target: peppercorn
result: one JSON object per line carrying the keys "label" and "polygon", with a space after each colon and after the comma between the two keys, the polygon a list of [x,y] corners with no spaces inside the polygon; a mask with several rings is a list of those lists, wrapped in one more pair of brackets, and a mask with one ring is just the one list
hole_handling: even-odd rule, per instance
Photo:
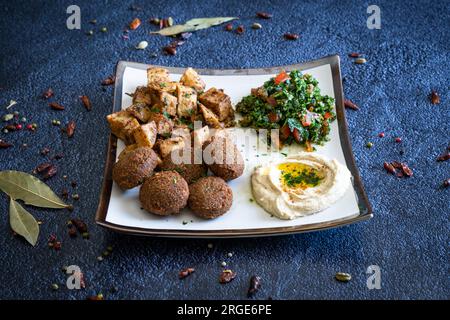
{"label": "peppercorn", "polygon": [[372,142],[367,142],[366,147],[368,148],[372,148],[373,144]]}
{"label": "peppercorn", "polygon": [[377,135],[381,138],[383,138],[385,135],[385,133],[383,132],[381,132]]}
{"label": "peppercorn", "polygon": [[396,137],[395,140],[396,143],[398,143],[402,142],[402,139],[400,137]]}

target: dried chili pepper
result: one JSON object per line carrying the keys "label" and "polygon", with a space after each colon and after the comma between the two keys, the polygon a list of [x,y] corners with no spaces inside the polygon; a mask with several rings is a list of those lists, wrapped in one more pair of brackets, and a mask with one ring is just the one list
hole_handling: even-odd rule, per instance
{"label": "dried chili pepper", "polygon": [[252,297],[261,287],[261,278],[258,276],[252,276],[250,279],[250,283],[249,288],[247,294],[248,297]]}
{"label": "dried chili pepper", "polygon": [[106,86],[113,85],[115,82],[115,80],[113,76],[108,76],[106,79],[102,80],[101,84],[102,86]]}
{"label": "dried chili pepper", "polygon": [[48,99],[54,95],[54,93],[52,89],[50,88],[49,88],[42,94],[42,98],[44,99]]}
{"label": "dried chili pepper", "polygon": [[83,96],[80,96],[80,99],[84,106],[88,111],[91,111],[92,109],[92,107],[89,97],[85,95],[81,95]]}
{"label": "dried chili pepper", "polygon": [[67,124],[66,131],[68,138],[69,138],[73,137],[76,126],[76,125],[74,121],[71,121]]}
{"label": "dried chili pepper", "polygon": [[226,31],[232,31],[233,29],[233,25],[230,23],[226,25],[225,28]]}
{"label": "dried chili pepper", "polygon": [[273,15],[266,12],[258,12],[257,11],[256,16],[263,19],[268,19],[272,18]]}
{"label": "dried chili pepper", "polygon": [[434,90],[433,90],[430,95],[430,98],[431,102],[433,105],[441,103],[440,102],[440,97],[438,93]]}
{"label": "dried chili pepper", "polygon": [[168,54],[171,55],[175,55],[177,51],[175,47],[171,46],[167,46],[163,48],[163,51]]}
{"label": "dried chili pepper", "polygon": [[194,268],[187,268],[182,270],[181,270],[179,274],[179,279],[183,279],[187,277],[192,274],[195,270]]}
{"label": "dried chili pepper", "polygon": [[224,284],[231,282],[236,276],[236,273],[229,269],[224,269],[220,275],[219,279],[219,283]]}
{"label": "dried chili pepper", "polygon": [[56,175],[57,171],[57,167],[55,165],[51,164],[50,167],[47,168],[43,174],[42,178],[45,180],[47,180]]}
{"label": "dried chili pepper", "polygon": [[383,167],[384,165],[385,170],[389,173],[393,174],[394,176],[396,173],[396,171],[393,165],[387,162],[384,162]]}
{"label": "dried chili pepper", "polygon": [[65,110],[65,107],[60,104],[59,104],[55,102],[51,102],[50,104],[49,102],[49,107],[50,105],[51,109],[60,111]]}
{"label": "dried chili pepper", "polygon": [[288,40],[295,40],[299,39],[300,35],[299,37],[299,34],[291,33],[285,33],[284,36],[285,39]]}
{"label": "dried chili pepper", "polygon": [[50,168],[53,165],[49,162],[44,162],[46,163],[42,163],[37,166],[34,171],[38,173],[42,173]]}
{"label": "dried chili pepper", "polygon": [[345,108],[348,108],[354,110],[359,110],[359,107],[354,103],[350,100],[346,99],[345,98],[344,103]]}
{"label": "dried chili pepper", "polygon": [[443,154],[438,157],[437,156],[437,161],[442,162],[442,161],[446,161],[450,159],[450,153],[445,153],[447,154]]}
{"label": "dried chili pepper", "polygon": [[72,224],[75,226],[78,231],[78,232],[83,233],[87,232],[87,225],[83,220],[79,219],[71,219]]}
{"label": "dried chili pepper", "polygon": [[243,25],[239,25],[236,29],[236,33],[239,34],[240,34],[244,33],[245,29]]}
{"label": "dried chili pepper", "polygon": [[356,52],[353,52],[348,55],[348,56],[352,58],[357,58],[361,57],[361,54],[360,54]]}
{"label": "dried chili pepper", "polygon": [[12,146],[13,145],[1,139],[0,140],[0,149],[4,149],[8,148]]}
{"label": "dried chili pepper", "polygon": [[131,30],[135,30],[140,26],[141,22],[139,18],[134,18],[136,19],[132,19],[134,20],[130,22],[129,27]]}

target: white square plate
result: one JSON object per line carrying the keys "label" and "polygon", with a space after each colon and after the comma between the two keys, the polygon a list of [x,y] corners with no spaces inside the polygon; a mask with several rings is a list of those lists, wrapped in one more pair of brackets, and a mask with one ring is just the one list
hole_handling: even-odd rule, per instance
{"label": "white square plate", "polygon": [[[250,93],[251,88],[258,87],[282,70],[298,69],[315,77],[318,81],[322,93],[335,98],[337,119],[331,124],[330,139],[324,146],[316,146],[316,152],[346,164],[353,176],[353,188],[349,188],[340,200],[325,210],[315,214],[291,220],[281,220],[270,215],[253,201],[250,182],[250,176],[255,166],[284,156],[280,154],[269,154],[263,150],[258,150],[252,139],[244,141],[238,127],[234,130],[237,146],[245,158],[245,170],[243,176],[228,183],[233,191],[233,204],[229,212],[219,218],[211,220],[204,220],[193,215],[188,209],[184,209],[179,215],[166,217],[153,215],[141,209],[138,198],[139,188],[122,192],[111,179],[111,170],[117,156],[124,147],[123,143],[111,135],[103,185],[96,220],[98,224],[117,231],[135,234],[175,237],[227,237],[273,235],[318,230],[339,226],[367,219],[372,216],[371,208],[364,191],[353,157],[345,117],[339,62],[339,56],[332,56],[302,64],[264,69],[216,70],[196,69],[205,81],[207,89],[211,87],[222,88],[231,98],[233,106]],[[138,87],[147,84],[146,71],[149,65],[121,61],[117,64],[113,112],[130,106],[133,99],[126,93],[132,93]],[[172,80],[179,80],[184,68],[165,67],[170,73]],[[295,144],[284,148],[282,152],[292,154],[302,151],[301,147]]]}

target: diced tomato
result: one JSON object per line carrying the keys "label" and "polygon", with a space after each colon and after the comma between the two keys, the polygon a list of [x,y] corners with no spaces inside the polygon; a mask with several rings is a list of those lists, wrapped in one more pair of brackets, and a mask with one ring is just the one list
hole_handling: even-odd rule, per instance
{"label": "diced tomato", "polygon": [[311,125],[311,122],[308,121],[304,118],[301,123],[303,123],[301,124],[305,127],[307,127]]}
{"label": "diced tomato", "polygon": [[324,115],[325,120],[326,119],[328,119],[332,118],[332,114],[330,112],[326,112]]}
{"label": "diced tomato", "polygon": [[269,104],[273,107],[275,107],[277,104],[277,102],[275,98],[270,96],[266,98],[266,100],[268,104]]}
{"label": "diced tomato", "polygon": [[283,141],[284,140],[288,139],[291,133],[289,126],[286,124],[282,126],[280,130],[280,137]]}
{"label": "diced tomato", "polygon": [[300,143],[302,141],[299,130],[296,128],[294,128],[293,133],[292,132],[294,138],[297,143]]}
{"label": "diced tomato", "polygon": [[281,72],[275,77],[274,82],[277,86],[278,85],[284,82],[289,79],[290,79],[289,75],[284,71]]}
{"label": "diced tomato", "polygon": [[274,112],[270,112],[268,115],[269,120],[271,123],[275,123],[279,121],[280,119],[279,115],[278,114]]}

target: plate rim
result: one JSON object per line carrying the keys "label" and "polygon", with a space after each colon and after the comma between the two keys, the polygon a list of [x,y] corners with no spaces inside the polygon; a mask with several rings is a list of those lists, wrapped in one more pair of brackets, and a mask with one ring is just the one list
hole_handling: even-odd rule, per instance
{"label": "plate rim", "polygon": [[[359,209],[359,214],[344,218],[317,223],[295,226],[288,226],[264,228],[240,229],[205,230],[161,229],[152,229],[119,225],[105,221],[109,205],[113,183],[112,178],[112,167],[116,158],[117,139],[111,132],[109,137],[106,161],[99,201],[95,217],[96,224],[117,232],[135,235],[178,238],[222,238],[266,236],[283,235],[324,230],[344,226],[373,218],[372,208],[363,185],[353,153],[345,112],[343,91],[340,67],[340,57],[336,54],[305,62],[288,65],[262,68],[234,69],[212,69],[194,68],[201,75],[252,75],[273,74],[283,70],[289,71],[293,69],[304,70],[329,64],[331,69],[339,134],[346,164],[353,176],[353,187],[357,197]],[[145,69],[149,67],[163,67],[174,73],[182,73],[187,67],[171,67],[149,64],[121,60],[116,63],[112,113],[121,109],[123,75],[126,67]]]}

